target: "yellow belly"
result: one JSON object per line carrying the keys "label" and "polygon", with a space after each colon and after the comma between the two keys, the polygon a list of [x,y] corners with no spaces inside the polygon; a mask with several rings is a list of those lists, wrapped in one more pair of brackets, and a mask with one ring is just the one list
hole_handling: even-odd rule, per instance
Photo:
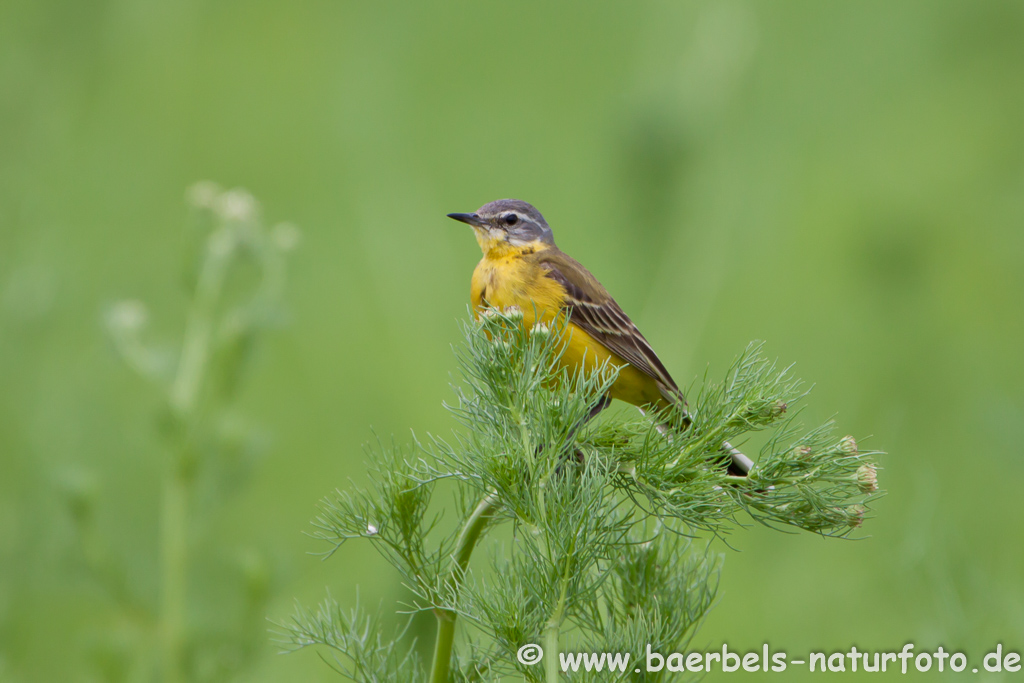
{"label": "yellow belly", "polygon": [[[524,312],[523,325],[529,329],[538,322],[553,323],[556,317],[564,315],[562,304],[564,292],[558,284],[549,278],[522,271],[529,265],[515,262],[490,262],[486,260],[481,262],[474,274],[472,286],[473,307],[478,311],[488,305],[499,308],[518,307]],[[631,365],[570,321],[563,345],[560,365],[573,372],[582,366],[587,373],[607,362],[620,368],[616,381],[609,392],[609,396],[638,406],[655,405],[662,408],[668,405],[654,379]]]}
{"label": "yellow belly", "polygon": [[660,407],[667,405],[654,379],[634,367],[617,355],[610,351],[587,333],[570,322],[563,352],[560,361],[561,365],[573,371],[583,365],[588,373],[606,362],[620,368],[615,382],[609,392],[609,396],[638,406],[654,404]]}

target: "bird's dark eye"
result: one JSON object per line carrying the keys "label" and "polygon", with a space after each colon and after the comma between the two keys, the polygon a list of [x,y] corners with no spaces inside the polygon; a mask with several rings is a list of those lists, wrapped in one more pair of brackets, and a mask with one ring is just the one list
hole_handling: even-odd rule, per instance
{"label": "bird's dark eye", "polygon": [[503,219],[507,225],[513,225],[517,223],[519,219],[518,215],[514,213],[509,213],[504,215]]}

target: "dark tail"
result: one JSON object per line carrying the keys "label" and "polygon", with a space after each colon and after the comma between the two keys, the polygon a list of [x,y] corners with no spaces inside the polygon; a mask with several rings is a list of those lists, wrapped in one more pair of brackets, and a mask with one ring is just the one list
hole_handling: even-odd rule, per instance
{"label": "dark tail", "polygon": [[[754,464],[751,459],[728,442],[723,442],[721,449],[724,455],[723,461],[727,462],[727,471],[730,476],[741,477],[746,477],[749,473]],[[658,427],[662,433],[671,434],[671,429],[669,425],[664,424]],[[684,423],[686,428],[690,427],[691,422],[689,414],[687,412],[684,416]],[[641,413],[647,412],[642,408],[640,408]],[[684,411],[686,406],[685,401],[683,401]]]}
{"label": "dark tail", "polygon": [[[727,442],[723,442],[721,448],[728,461],[728,475],[739,477],[747,477],[754,463],[750,458]],[[602,396],[584,419],[574,426],[572,434],[595,417],[610,405],[611,399],[607,396]],[[660,425],[658,430],[664,433],[670,433],[669,425]],[[686,426],[689,427],[690,421],[688,413],[685,417]],[[637,406],[641,413],[646,413],[644,408]],[[685,401],[682,402],[685,410]]]}

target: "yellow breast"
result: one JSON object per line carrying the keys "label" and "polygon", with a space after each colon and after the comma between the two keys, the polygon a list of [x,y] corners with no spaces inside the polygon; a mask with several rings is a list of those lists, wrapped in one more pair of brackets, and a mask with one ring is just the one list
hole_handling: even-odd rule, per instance
{"label": "yellow breast", "polygon": [[545,270],[535,262],[524,257],[528,255],[521,252],[485,256],[476,267],[472,278],[471,293],[473,306],[477,310],[487,306],[502,308],[517,306],[528,316],[530,325],[539,320],[548,320],[561,312],[565,293],[563,288],[554,280],[546,276]]}
{"label": "yellow breast", "polygon": [[[543,267],[528,258],[530,253],[508,251],[504,253],[488,253],[478,264],[473,274],[471,285],[471,299],[474,310],[478,312],[488,306],[500,308],[517,307],[523,311],[523,326],[531,327],[538,322],[551,322],[558,316],[564,315],[565,290],[558,282],[547,276]],[[582,367],[589,372],[607,362],[620,367],[618,379],[609,393],[611,397],[637,405],[665,404],[656,382],[649,376],[633,367],[584,331],[570,323],[559,364],[573,372]]]}

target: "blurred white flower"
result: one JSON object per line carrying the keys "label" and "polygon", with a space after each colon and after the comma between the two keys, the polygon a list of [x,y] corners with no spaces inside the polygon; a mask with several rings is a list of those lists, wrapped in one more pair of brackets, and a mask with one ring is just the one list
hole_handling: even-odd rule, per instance
{"label": "blurred white flower", "polygon": [[255,218],[258,208],[258,204],[254,197],[246,190],[240,188],[236,188],[222,194],[217,202],[216,210],[222,219],[229,221],[248,222]]}
{"label": "blurred white flower", "polygon": [[221,192],[221,188],[215,183],[211,181],[200,181],[189,187],[186,193],[187,202],[198,208],[209,209],[214,209]]}
{"label": "blurred white flower", "polygon": [[136,300],[124,300],[114,304],[108,311],[106,317],[107,324],[111,330],[126,333],[136,332],[144,327],[148,319],[148,310],[143,302]]}

